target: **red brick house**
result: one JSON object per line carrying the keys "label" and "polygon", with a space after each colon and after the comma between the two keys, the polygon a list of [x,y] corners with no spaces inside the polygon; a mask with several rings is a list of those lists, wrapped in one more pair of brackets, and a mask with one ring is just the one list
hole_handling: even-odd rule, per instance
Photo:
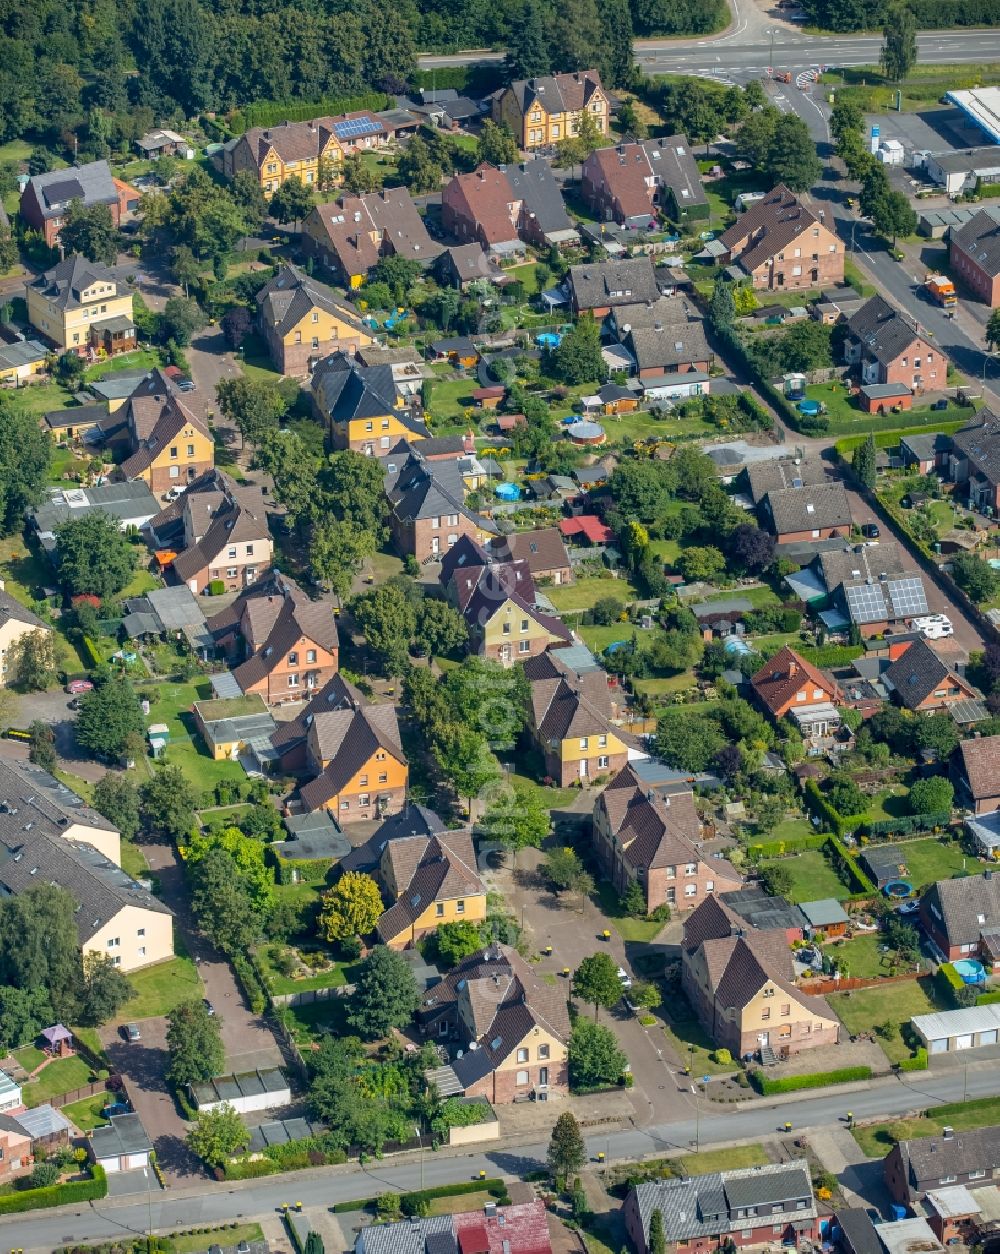
{"label": "red brick house", "polygon": [[[844,344],[846,363],[857,366],[862,387],[874,385],[903,387],[915,393],[944,387],[947,379],[947,358],[920,334],[919,328],[891,305],[880,295],[876,295],[857,311],[847,323],[847,333]],[[896,393],[891,397],[881,397],[898,406],[902,394]],[[877,412],[870,405],[867,412]]]}
{"label": "red brick house", "polygon": [[977,296],[993,309],[1000,303],[1000,224],[990,214],[981,210],[963,226],[949,232],[951,268]]}
{"label": "red brick house", "polygon": [[814,539],[823,539],[849,535],[852,523],[849,499],[843,484],[838,481],[768,491],[759,510],[763,523],[771,530],[779,544]]}
{"label": "red brick house", "polygon": [[[995,1180],[1000,1169],[1000,1127],[994,1125],[955,1133],[948,1127],[942,1135],[896,1141],[884,1160],[883,1175],[887,1188],[894,1201],[902,1206],[911,1207],[925,1198],[926,1194],[943,1186],[955,1184],[975,1187],[989,1184]],[[968,881],[950,881],[957,885]]]}
{"label": "red brick house", "polygon": [[982,511],[988,508],[1000,513],[1000,418],[986,407],[977,411],[969,425],[954,434],[950,449],[946,455],[946,469],[948,479],[959,486],[960,495],[967,496],[970,508]]}
{"label": "red brick house", "polygon": [[444,230],[462,243],[478,242],[485,250],[506,254],[524,251],[519,234],[521,201],[516,198],[505,172],[484,163],[471,173],[454,176],[442,192],[442,225]]}
{"label": "red brick house", "polygon": [[961,741],[951,761],[951,774],[959,800],[976,814],[985,814],[1000,809],[1000,734],[970,739]]}
{"label": "red brick house", "polygon": [[534,580],[549,579],[555,586],[573,582],[573,573],[569,557],[559,529],[554,526],[533,531],[512,532],[493,541],[492,552],[502,562],[525,561]]}
{"label": "red brick house", "polygon": [[817,216],[783,185],[778,185],[772,192],[752,204],[719,238],[726,251],[718,258],[720,265],[737,264],[751,278],[754,289],[780,290],[826,286],[842,283],[844,278],[844,247],[838,236],[824,224],[822,212]]}
{"label": "red brick house", "polygon": [[624,895],[632,883],[638,883],[645,893],[647,913],[665,904],[673,911],[695,908],[712,893],[739,889],[743,879],[725,859],[704,860],[697,847],[702,837],[702,826],[691,791],[659,796],[643,785],[631,766],[626,766],[614,777],[595,802],[593,817],[593,839],[595,851],[604,873],[620,896]]}
{"label": "red brick house", "polygon": [[962,700],[980,700],[981,696],[976,688],[964,678],[951,669],[938,655],[926,640],[921,638],[913,640],[902,654],[883,673],[881,678],[886,690],[895,695],[900,704],[915,713],[929,713],[947,709]]}
{"label": "red brick house", "polygon": [[419,562],[439,559],[465,535],[481,543],[497,532],[496,524],[468,508],[464,502],[464,490],[460,473],[455,462],[427,462],[414,450],[388,492],[390,507],[390,528],[397,551],[403,556],[412,555]]}
{"label": "red brick house", "polygon": [[101,204],[108,205],[114,225],[118,227],[126,216],[138,208],[140,192],[113,176],[107,161],[101,160],[83,165],[49,171],[29,178],[21,194],[19,209],[20,215],[30,227],[42,233],[49,248],[57,247],[66,212],[73,201],[79,201],[87,208]]}

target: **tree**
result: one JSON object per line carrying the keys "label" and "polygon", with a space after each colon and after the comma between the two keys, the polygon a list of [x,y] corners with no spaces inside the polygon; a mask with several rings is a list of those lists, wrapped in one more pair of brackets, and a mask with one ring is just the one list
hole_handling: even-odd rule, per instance
{"label": "tree", "polygon": [[[381,256],[371,272],[373,281],[384,283],[388,287],[393,299],[399,304],[408,299],[409,290],[421,273],[420,262],[395,253]],[[363,455],[353,454],[365,461]]]}
{"label": "tree", "polygon": [[55,771],[57,764],[54,732],[50,725],[40,720],[33,720],[29,728],[30,738],[29,760],[51,774]]}
{"label": "tree", "polygon": [[174,765],[156,766],[152,776],[140,787],[140,800],[142,817],[148,828],[161,833],[170,839],[181,840],[189,836],[195,825],[195,813],[197,801],[193,789],[181,769]]}
{"label": "tree", "polygon": [[894,248],[898,236],[915,234],[917,223],[917,216],[905,194],[892,188],[875,203],[873,218],[873,225],[880,234],[886,238],[890,237]]}
{"label": "tree", "polygon": [[941,776],[935,776],[915,781],[910,790],[909,797],[910,812],[917,815],[950,812],[954,802],[954,788],[949,780]]}
{"label": "tree", "polygon": [[325,517],[314,528],[309,550],[309,563],[315,577],[327,583],[342,604],[349,596],[354,581],[364,563],[376,553],[376,539],[370,531],[358,529],[353,523]]}
{"label": "tree", "polygon": [[343,187],[345,191],[355,195],[363,195],[377,192],[382,187],[382,179],[378,171],[365,164],[361,152],[354,152],[347,155],[344,160],[342,166]]}
{"label": "tree", "polygon": [[43,988],[31,988],[23,989],[11,986],[0,986],[0,1044],[8,1050],[30,1043],[36,1039],[41,1031],[54,1022],[55,1016],[48,991]]}
{"label": "tree", "polygon": [[948,759],[958,744],[961,738],[957,727],[950,715],[943,713],[927,716],[922,716],[916,720],[913,732],[913,743],[917,749],[931,751],[942,761]]}
{"label": "tree", "polygon": [[765,168],[772,150],[776,125],[781,115],[778,109],[770,105],[766,105],[760,111],[751,113],[743,122],[738,133],[737,142],[740,156],[759,169]]}
{"label": "tree", "polygon": [[575,134],[567,135],[557,143],[557,156],[554,164],[561,167],[571,168],[583,162],[601,144],[603,137],[590,111],[585,109],[581,111],[579,124]]}
{"label": "tree", "polygon": [[29,1181],[31,1189],[39,1189],[48,1187],[57,1183],[61,1174],[60,1169],[55,1162],[44,1160],[36,1162],[30,1174]]}
{"label": "tree", "polygon": [[852,468],[859,482],[868,489],[874,489],[876,481],[876,447],[873,435],[870,432],[866,439],[854,451],[852,458]]}
{"label": "tree", "polygon": [[29,413],[11,393],[0,393],[0,527],[5,535],[22,526],[24,513],[41,499],[48,476],[52,452],[51,437],[41,426],[36,415]]}
{"label": "tree", "polygon": [[609,1009],[618,1004],[623,995],[623,987],[617,973],[617,965],[607,952],[600,952],[583,959],[573,976],[572,987],[573,995],[592,1005],[594,1009],[596,1023],[601,1007]]}
{"label": "tree", "polygon": [[411,139],[401,153],[398,164],[397,172],[404,185],[414,194],[423,194],[437,190],[440,186],[443,175],[442,166],[434,160],[427,142],[419,133]]}
{"label": "tree", "polygon": [[884,75],[891,82],[898,83],[906,77],[917,61],[916,19],[912,9],[901,2],[889,8],[883,30],[884,41],[880,56],[880,65]]}
{"label": "tree", "polygon": [[122,238],[114,224],[110,207],[105,204],[85,205],[82,200],[73,200],[67,208],[63,224],[60,229],[60,243],[67,256],[77,252],[91,261],[111,266],[116,260]]}
{"label": "tree", "polygon": [[233,1155],[247,1148],[250,1138],[250,1133],[236,1110],[227,1102],[214,1109],[196,1112],[194,1125],[189,1129],[186,1139],[188,1147],[209,1166],[221,1166]]}
{"label": "tree", "polygon": [[466,958],[483,947],[484,941],[480,927],[468,920],[459,920],[439,925],[433,934],[433,941],[438,961],[447,969],[453,968]]}
{"label": "tree", "polygon": [[1000,584],[1000,575],[984,560],[972,553],[961,553],[952,560],[952,575],[959,587],[974,601],[978,603],[988,601],[994,597]]}
{"label": "tree", "polygon": [[57,1018],[73,1023],[79,1010],[82,978],[82,964],[76,918],[77,903],[63,887],[44,883],[35,885],[15,897],[0,900],[0,985],[26,990],[46,990]]}
{"label": "tree", "polygon": [[690,546],[682,551],[675,564],[687,582],[711,581],[724,573],[726,564],[722,551],[712,546]]}
{"label": "tree", "polygon": [[[119,676],[104,674],[95,678],[95,688],[80,697],[80,708],[75,727],[75,736],[78,743],[96,756],[119,758],[123,756],[131,738],[144,735],[145,723],[139,698],[131,683]],[[180,777],[179,768],[166,768],[175,770]]]}
{"label": "tree", "polygon": [[53,367],[53,374],[57,382],[70,391],[76,391],[80,389],[86,369],[86,362],[77,352],[67,351],[58,356]]}
{"label": "tree", "polygon": [[71,519],[57,526],[56,534],[59,556],[59,576],[61,584],[70,595],[89,594],[107,600],[119,594],[133,576],[136,562],[136,549],[123,534],[117,519],[99,509],[76,519]]}
{"label": "tree", "polygon": [[451,723],[441,731],[433,746],[433,755],[442,774],[451,784],[458,796],[468,800],[470,819],[472,815],[474,799],[500,778],[501,772],[500,766],[485,734],[472,727]]}
{"label": "tree", "polygon": [[287,404],[277,387],[268,381],[254,379],[241,375],[230,378],[224,378],[217,384],[216,395],[221,415],[235,426],[239,432],[244,446],[248,442],[255,446],[261,443],[268,434],[276,432],[287,410]]}
{"label": "tree", "polygon": [[42,691],[50,687],[56,676],[57,668],[52,630],[40,627],[35,630],[25,633],[12,642],[7,651],[6,665],[8,682],[12,682],[25,691]]}
{"label": "tree", "polygon": [[245,892],[256,915],[263,918],[274,901],[274,876],[266,860],[264,846],[260,841],[249,838],[238,828],[232,825],[203,832],[195,829],[186,843],[183,852],[189,867],[196,868],[199,862],[215,851],[224,851],[232,860],[235,878]]}
{"label": "tree", "polygon": [[83,958],[83,981],[79,1022],[85,1026],[98,1026],[117,1016],[122,1007],[136,995],[136,991],[126,976],[114,963],[110,955],[91,952],[86,953]]}
{"label": "tree", "polygon": [[648,1247],[651,1254],[665,1254],[666,1245],[662,1213],[660,1209],[656,1207],[650,1217]]}
{"label": "tree", "polygon": [[421,653],[429,657],[452,656],[465,647],[468,640],[468,629],[462,615],[446,602],[433,597],[426,597],[417,610],[414,643]]}
{"label": "tree", "polygon": [[309,215],[314,203],[314,194],[312,188],[304,184],[297,176],[290,177],[274,191],[268,204],[268,212],[279,224],[297,223]]}
{"label": "tree", "polygon": [[791,890],[793,882],[790,870],[781,864],[771,864],[760,869],[760,879],[766,890],[771,896],[783,896]]}
{"label": "tree", "polygon": [[580,858],[571,847],[557,847],[550,850],[545,859],[545,876],[555,890],[575,891],[587,875]]}
{"label": "tree", "polygon": [[177,1087],[183,1089],[192,1084],[201,1083],[222,1074],[225,1062],[225,1052],[222,1041],[220,1016],[209,1013],[208,1008],[201,999],[192,999],[181,1003],[167,1015],[166,1041],[170,1058],[167,1078]]}
{"label": "tree", "polygon": [[548,355],[549,368],[554,377],[571,386],[587,382],[602,382],[606,374],[606,369],[601,352],[600,327],[596,320],[588,314],[580,319],[571,331],[564,335],[558,346]]}
{"label": "tree", "polygon": [[555,1180],[563,1180],[572,1173],[580,1170],[586,1162],[586,1149],[580,1126],[572,1113],[566,1112],[558,1117],[553,1127],[547,1152],[547,1163]]}
{"label": "tree", "polygon": [[542,0],[525,0],[512,17],[507,43],[506,72],[508,81],[528,79],[548,75],[552,68],[551,40],[548,35],[550,16]]}
{"label": "tree", "polygon": [[371,532],[380,545],[388,536],[388,509],[384,488],[384,471],[378,460],[352,450],[342,450],[331,454],[320,472],[319,479],[323,509],[339,520],[352,523],[357,529]]}
{"label": "tree", "polygon": [[766,570],[773,563],[775,543],[774,538],[766,531],[753,524],[740,524],[729,537],[729,550],[733,558],[743,570],[754,573]]}
{"label": "tree", "polygon": [[355,598],[351,605],[352,616],[363,633],[368,647],[380,663],[386,674],[401,675],[408,664],[409,645],[416,628],[416,612],[398,585],[385,584]]}
{"label": "tree", "polygon": [[844,772],[830,776],[827,782],[827,798],[831,806],[842,816],[856,815],[864,812],[866,804],[864,795],[853,778]]}
{"label": "tree", "polygon": [[470,656],[446,674],[443,684],[444,693],[458,721],[483,734],[491,748],[498,750],[513,749],[526,724],[528,704],[528,689],[523,670],[519,667],[506,668],[496,661]]}
{"label": "tree", "polygon": [[117,828],[125,840],[133,840],[138,833],[140,824],[138,791],[127,775],[108,772],[96,784],[93,797],[94,808]]}
{"label": "tree", "polygon": [[242,874],[232,853],[220,846],[210,849],[192,865],[190,871],[192,907],[201,928],[217,948],[230,955],[244,952],[258,941],[263,930],[265,907],[260,897],[255,897],[247,877]]}
{"label": "tree", "polygon": [[611,1029],[585,1019],[578,1019],[573,1028],[568,1047],[570,1083],[574,1089],[589,1088],[618,1083],[627,1069],[628,1061]]}
{"label": "tree", "polygon": [[173,341],[180,349],[189,345],[194,334],[204,324],[204,317],[197,303],[188,297],[172,296],[165,303],[160,319],[160,336],[165,341]]}
{"label": "tree", "polygon": [[228,186],[231,197],[244,216],[247,233],[252,233],[260,230],[266,215],[267,205],[261,185],[256,173],[248,170],[239,170]]}
{"label": "tree", "polygon": [[499,843],[512,850],[515,862],[518,850],[529,846],[540,847],[551,827],[550,813],[539,799],[537,792],[515,784],[512,788],[503,788],[500,796],[489,806],[476,827],[476,833],[482,839]]}
{"label": "tree", "polygon": [[777,182],[781,182],[794,192],[805,192],[818,181],[822,172],[822,164],[817,156],[815,143],[804,120],[794,113],[782,114],[776,123],[767,161],[769,175]]}
{"label": "tree", "polygon": [[518,149],[516,141],[509,128],[504,124],[499,125],[486,118],[477,143],[477,162],[498,166],[512,164],[518,160]]}
{"label": "tree", "polygon": [[348,1004],[348,1024],[367,1041],[385,1036],[394,1028],[405,1028],[420,1005],[420,993],[411,968],[400,954],[383,945],[377,945],[361,965],[355,980],[355,987]]}
{"label": "tree", "polygon": [[681,769],[696,773],[704,771],[727,742],[714,719],[698,716],[686,716],[682,718],[672,716],[660,720],[656,740],[656,752],[669,764]]}
{"label": "tree", "polygon": [[346,871],[336,885],[323,896],[319,922],[322,933],[328,941],[339,941],[354,936],[365,936],[372,932],[384,909],[381,893],[375,880],[369,875],[353,871]]}
{"label": "tree", "polygon": [[624,137],[637,141],[646,138],[648,131],[646,124],[639,115],[634,103],[629,99],[624,99],[620,105],[618,111],[618,124]]}
{"label": "tree", "polygon": [[888,176],[884,167],[881,163],[876,162],[866,170],[860,191],[859,203],[862,214],[873,219],[880,213],[881,203],[890,191]]}
{"label": "tree", "polygon": [[633,27],[631,10],[628,0],[599,0],[598,7],[605,35],[601,70],[603,83],[618,88],[625,88],[632,84],[636,76],[633,42]]}

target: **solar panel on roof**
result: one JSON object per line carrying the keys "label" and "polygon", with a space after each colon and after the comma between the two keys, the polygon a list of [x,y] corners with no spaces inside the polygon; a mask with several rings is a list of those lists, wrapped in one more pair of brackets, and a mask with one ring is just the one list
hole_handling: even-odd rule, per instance
{"label": "solar panel on roof", "polygon": [[887,581],[887,588],[889,599],[896,617],[911,617],[929,612],[925,590],[919,577]]}
{"label": "solar panel on roof", "polygon": [[845,595],[850,616],[855,623],[861,624],[881,621],[887,617],[887,608],[881,587],[876,584],[861,584],[851,587],[845,587]]}
{"label": "solar panel on roof", "polygon": [[334,123],[333,130],[338,139],[354,138],[366,134],[373,134],[385,131],[382,123],[376,119],[366,117],[350,119]]}

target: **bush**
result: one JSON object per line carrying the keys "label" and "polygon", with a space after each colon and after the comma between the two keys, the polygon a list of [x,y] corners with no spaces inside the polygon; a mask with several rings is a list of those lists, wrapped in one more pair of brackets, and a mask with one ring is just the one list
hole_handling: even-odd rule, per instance
{"label": "bush", "polygon": [[29,1178],[31,1188],[36,1189],[45,1188],[58,1182],[61,1172],[54,1162],[43,1161],[35,1164]]}
{"label": "bush", "polygon": [[916,1051],[913,1057],[904,1059],[899,1064],[899,1070],[905,1072],[919,1071],[927,1069],[928,1065],[928,1056],[926,1048],[921,1045]]}
{"label": "bush", "polygon": [[[502,1179],[490,1178],[491,1179],[453,1183],[400,1195],[400,1203],[404,1213],[414,1213],[406,1208],[416,1205],[418,1198],[428,1202],[436,1198],[459,1196],[475,1192],[486,1191],[502,1204],[509,1204],[506,1184]],[[334,1204],[331,1209],[333,1213],[344,1213],[360,1210],[374,1210],[377,1205],[376,1197],[357,1200],[347,1201]]]}
{"label": "bush", "polygon": [[264,988],[249,960],[241,954],[234,954],[231,959],[234,972],[245,996],[250,1010],[253,1014],[258,1015],[262,1014],[266,1008],[267,1000]]}
{"label": "bush", "polygon": [[728,1065],[732,1063],[732,1058],[731,1053],[728,1049],[720,1048],[713,1051],[710,1055],[710,1060],[719,1065]]}
{"label": "bush", "polygon": [[750,1073],[750,1080],[754,1088],[760,1093],[765,1096],[792,1092],[869,1079],[872,1074],[871,1068],[867,1066],[854,1066],[821,1073],[810,1073],[771,1079],[758,1069]]}
{"label": "bush", "polygon": [[6,1195],[0,1195],[0,1214],[21,1213],[32,1210],[103,1199],[107,1194],[107,1182],[105,1170],[98,1163],[90,1167],[90,1179],[74,1181],[21,1191]]}

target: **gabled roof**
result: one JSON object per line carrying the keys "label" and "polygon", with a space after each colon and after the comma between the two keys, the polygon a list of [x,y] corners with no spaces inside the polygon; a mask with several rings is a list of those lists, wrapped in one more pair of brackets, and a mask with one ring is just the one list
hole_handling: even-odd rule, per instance
{"label": "gabled roof", "polygon": [[496,533],[497,527],[493,521],[470,510],[465,504],[461,473],[451,474],[454,463],[427,461],[420,456],[419,451],[413,451],[388,494],[393,514],[403,523],[408,524],[424,519],[457,513],[463,515],[483,531]]}
{"label": "gabled roof", "polygon": [[916,326],[882,296],[877,294],[858,310],[847,322],[848,333],[853,340],[860,343],[863,358],[876,360],[884,366],[888,366],[909,349],[915,340],[926,343]]}
{"label": "gabled roof", "polygon": [[253,127],[242,136],[226,147],[234,147],[245,142],[256,165],[260,168],[268,153],[273,150],[284,162],[317,159],[332,138],[336,141],[336,147],[342,147],[334,132],[334,123],[340,120],[329,116],[324,116],[301,122],[282,122],[269,128]]}
{"label": "gabled roof", "polygon": [[900,546],[893,540],[880,540],[879,544],[872,546],[846,546],[841,550],[820,554],[818,559],[823,579],[828,591],[832,592],[842,584],[871,578],[877,580],[882,574],[901,574],[905,568]]}
{"label": "gabled roof", "polygon": [[131,394],[124,408],[130,432],[131,455],[119,466],[119,473],[126,479],[138,478],[185,428],[190,426],[207,439],[212,440],[206,422],[202,417],[186,407],[179,399],[174,385],[158,367],[150,373]]}
{"label": "gabled roof", "polygon": [[387,843],[382,858],[383,875],[387,885],[394,882],[397,887],[397,899],[378,921],[377,930],[380,938],[387,943],[411,926],[433,902],[451,900],[485,894],[485,887],[476,869],[476,858],[471,835],[463,830],[424,836],[403,837]]}
{"label": "gabled roof", "polygon": [[850,504],[843,483],[837,481],[810,485],[799,488],[788,488],[768,491],[765,500],[775,535],[837,527],[851,527]]}
{"label": "gabled roof", "polygon": [[969,425],[956,432],[952,438],[953,450],[968,461],[972,470],[981,475],[991,484],[1000,484],[1000,419],[988,406],[977,411]]}
{"label": "gabled roof", "polygon": [[980,210],[967,222],[959,228],[952,227],[949,235],[950,243],[966,254],[990,277],[1000,274],[1000,224],[987,212]]}
{"label": "gabled roof", "polygon": [[957,752],[973,798],[977,800],[1000,794],[1000,734],[978,738],[968,739],[960,741]]}
{"label": "gabled roof", "polygon": [[92,262],[76,252],[65,258],[33,280],[30,285],[48,302],[65,311],[73,310],[92,302],[81,300],[82,293],[98,283],[112,289],[103,295],[103,299],[120,294],[122,284],[112,271],[99,263]]}
{"label": "gabled roof", "polygon": [[0,588],[0,629],[13,621],[37,630],[51,631],[51,627],[40,619],[31,611],[4,589]]}
{"label": "gabled roof", "polygon": [[956,1133],[946,1139],[937,1136],[918,1139],[901,1140],[897,1143],[909,1186],[919,1191],[923,1182],[931,1182],[947,1175],[957,1176],[984,1169],[989,1177],[1000,1165],[1000,1126],[990,1126]]}
{"label": "gabled roof", "polygon": [[589,309],[640,303],[652,303],[659,300],[660,292],[652,262],[648,255],[636,258],[608,261],[572,266],[569,272],[569,280],[578,308]]}
{"label": "gabled roof", "polygon": [[970,687],[946,665],[925,640],[919,639],[909,645],[903,654],[882,673],[882,681],[889,690],[897,694],[902,704],[914,710],[947,680],[964,688]]}
{"label": "gabled roof", "polygon": [[595,150],[584,163],[584,177],[588,175],[588,166],[599,171],[604,181],[618,201],[622,213],[627,219],[653,215],[652,197],[654,184],[662,184],[671,189],[679,209],[707,203],[691,146],[685,134],[677,135]]}
{"label": "gabled roof", "polygon": [[599,74],[595,69],[512,81],[509,90],[513,93],[521,113],[527,113],[536,100],[548,114],[577,112],[589,102],[597,91],[603,91]]}
{"label": "gabled roof", "polygon": [[513,532],[498,538],[492,546],[497,556],[503,561],[525,561],[532,574],[544,574],[550,570],[570,568],[570,562],[560,530],[553,526],[532,531]]}
{"label": "gabled roof", "polygon": [[839,690],[835,682],[828,678],[817,668],[787,645],[782,648],[751,677],[751,684],[757,696],[773,715],[777,717],[782,709],[795,695],[805,682],[823,690],[823,702],[839,699]]}
{"label": "gabled roof", "polygon": [[755,504],[760,502],[769,492],[783,489],[823,484],[827,477],[825,464],[817,458],[791,459],[786,457],[752,462],[745,467],[751,497]]}
{"label": "gabled roof", "polygon": [[72,200],[79,200],[86,206],[116,203],[118,198],[115,182],[107,160],[99,160],[87,164],[45,172],[32,177],[25,189],[26,194],[29,188],[33,191],[43,217],[50,218],[62,215]]}
{"label": "gabled roof", "polygon": [[398,405],[400,397],[390,365],[363,367],[344,352],[338,351],[323,359],[314,369],[311,387],[317,406],[331,423],[337,426],[351,421],[391,417],[420,439],[428,434],[425,424],[407,409]]}
{"label": "gabled roof", "polygon": [[[260,487],[238,485],[227,476],[220,474],[218,480],[224,489],[220,500],[212,490],[195,491],[197,480],[180,499],[184,504],[184,511],[194,528],[195,542],[174,559],[173,568],[177,577],[185,582],[207,568],[229,545],[271,540],[265,502]],[[207,502],[205,510],[199,511],[199,501],[204,497]]]}
{"label": "gabled roof", "polygon": [[276,273],[259,291],[256,298],[259,316],[263,326],[272,330],[276,336],[283,337],[295,328],[315,309],[320,309],[344,322],[360,333],[368,335],[366,330],[355,312],[338,299],[332,289],[309,276],[291,264],[283,264]]}
{"label": "gabled roof", "polygon": [[680,365],[700,361],[711,361],[714,355],[708,344],[703,323],[699,320],[686,323],[675,323],[663,329],[644,329],[634,328],[628,333],[626,344],[635,359],[639,370],[661,369],[670,370]]}
{"label": "gabled roof", "polygon": [[506,174],[496,167],[483,163],[474,172],[454,175],[442,193],[443,203],[476,228],[488,245],[497,246],[508,244],[519,239],[517,220],[513,212],[514,206],[522,198],[514,190]]}
{"label": "gabled roof", "polygon": [[740,265],[746,272],[751,272],[764,262],[775,256],[806,230],[819,224],[819,219],[786,187],[780,184],[760,200],[753,202],[719,238],[724,249],[731,253],[742,248],[736,255]]}
{"label": "gabled roof", "polygon": [[557,742],[570,737],[606,734],[611,730],[612,705],[605,672],[598,670],[583,674],[576,674],[554,654],[546,653],[530,659],[523,666],[529,683],[533,722],[540,739],[546,742]]}
{"label": "gabled roof", "polygon": [[482,278],[494,281],[503,278],[503,271],[499,266],[477,242],[451,246],[445,250],[454,272],[460,283],[469,282]]}
{"label": "gabled roof", "polygon": [[338,200],[316,206],[311,214],[321,226],[323,236],[346,274],[363,274],[376,264],[383,252],[422,262],[431,260],[443,253],[443,246],[432,240],[407,190],[399,186],[360,196],[343,195]]}
{"label": "gabled roof", "polygon": [[524,213],[534,218],[538,227],[545,236],[565,233],[565,238],[578,235],[566,209],[561,190],[549,161],[542,157],[534,157],[529,160],[518,164],[498,167],[506,177],[514,197],[522,202]]}

